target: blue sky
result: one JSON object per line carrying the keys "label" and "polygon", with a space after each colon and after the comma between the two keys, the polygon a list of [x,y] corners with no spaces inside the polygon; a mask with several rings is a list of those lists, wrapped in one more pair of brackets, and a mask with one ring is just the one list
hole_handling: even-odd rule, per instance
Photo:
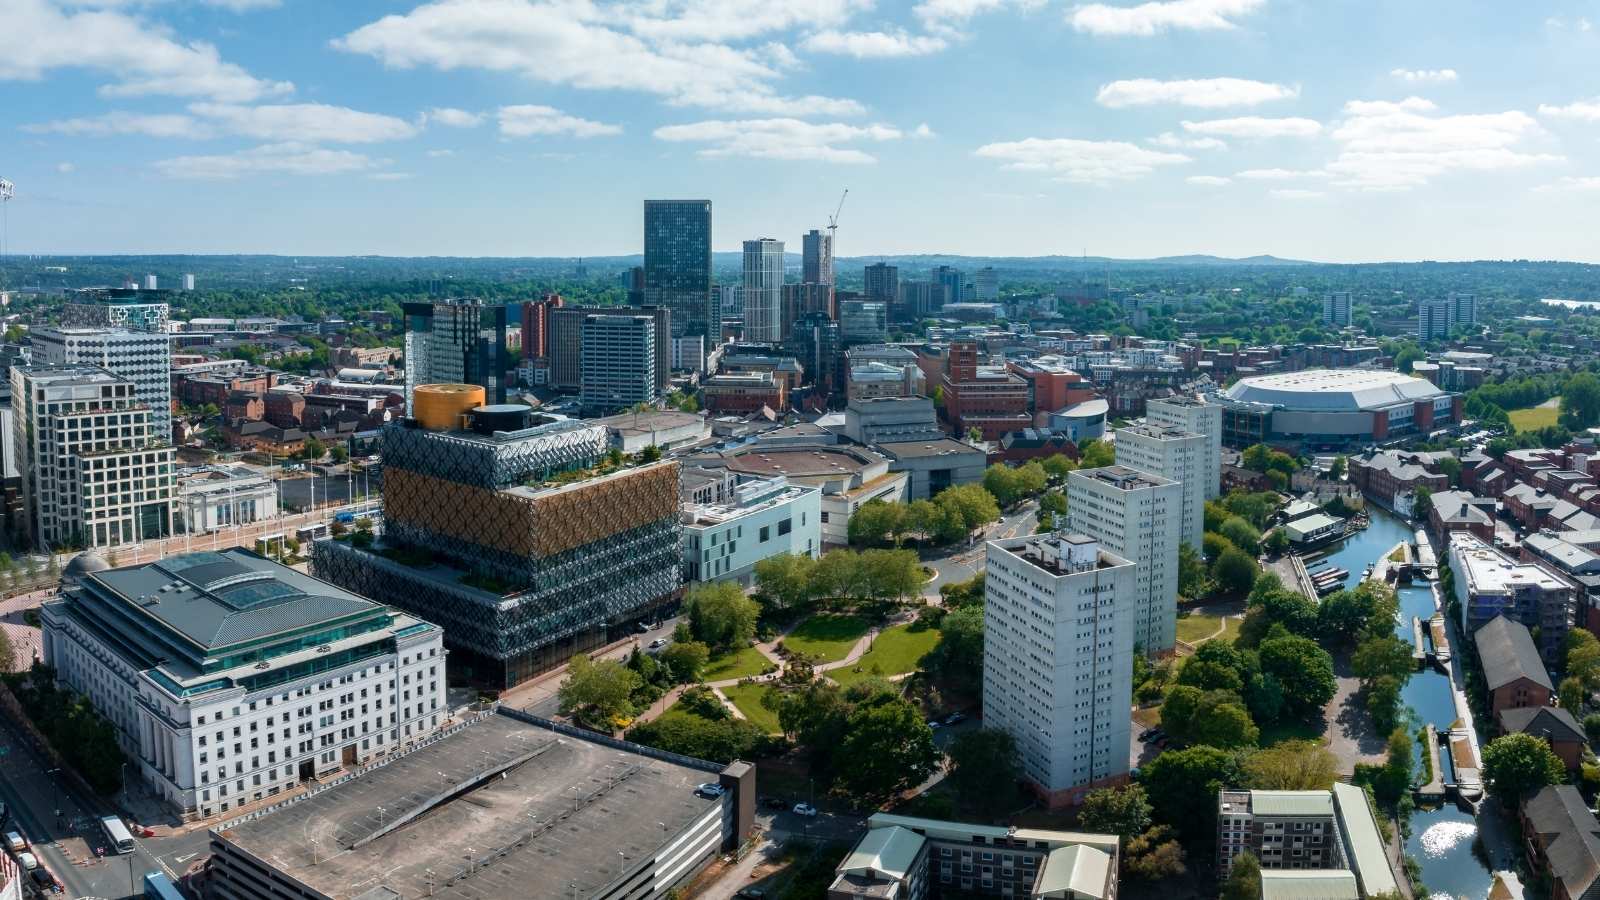
{"label": "blue sky", "polygon": [[399,0],[7,0],[0,79],[8,120],[0,129],[0,175],[18,184],[8,215],[11,252],[266,252],[308,254],[591,255],[639,252],[645,197],[711,197],[718,250],[761,235],[797,244],[803,230],[825,225],[843,187],[851,190],[838,233],[840,256],[903,253],[1283,256],[1332,261],[1507,258],[1600,260],[1600,0],[1522,4],[1498,0],[928,0],[900,3],[877,0]]}

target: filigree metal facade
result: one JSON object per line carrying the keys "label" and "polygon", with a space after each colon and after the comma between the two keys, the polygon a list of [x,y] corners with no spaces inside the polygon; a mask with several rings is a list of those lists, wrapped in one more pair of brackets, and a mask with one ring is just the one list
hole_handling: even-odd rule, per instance
{"label": "filigree metal facade", "polygon": [[[624,633],[631,624],[658,616],[676,599],[679,583],[678,464],[664,462],[554,487],[525,487],[523,482],[593,463],[605,452],[606,429],[581,423],[558,422],[494,437],[390,425],[385,431],[385,530],[379,551],[367,551],[335,541],[318,541],[313,548],[313,570],[319,577],[442,624],[454,667],[468,667],[474,680],[510,686]],[[404,549],[405,561],[380,555],[385,548]],[[425,555],[432,555],[433,565],[418,565]]]}

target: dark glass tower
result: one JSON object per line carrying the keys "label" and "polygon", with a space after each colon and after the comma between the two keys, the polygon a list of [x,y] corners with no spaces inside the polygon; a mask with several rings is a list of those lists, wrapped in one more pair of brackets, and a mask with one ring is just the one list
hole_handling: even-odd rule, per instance
{"label": "dark glass tower", "polygon": [[434,383],[455,383],[479,385],[485,388],[488,403],[504,403],[506,399],[505,373],[511,367],[507,344],[507,309],[503,303],[488,303],[476,298],[459,298],[430,303],[403,303],[406,326],[405,354],[408,413],[416,385]]}
{"label": "dark glass tower", "polygon": [[712,286],[712,205],[710,200],[646,200],[644,206],[644,304],[664,306],[671,310],[672,336],[699,335],[706,338],[708,347],[720,336],[720,304]]}

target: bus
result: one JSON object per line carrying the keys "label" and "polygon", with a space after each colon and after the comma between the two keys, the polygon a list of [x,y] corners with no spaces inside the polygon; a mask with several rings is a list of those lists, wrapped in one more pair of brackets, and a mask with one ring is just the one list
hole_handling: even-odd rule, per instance
{"label": "bus", "polygon": [[117,816],[106,816],[99,821],[113,851],[117,854],[123,854],[133,852],[135,848],[134,839],[122,821]]}
{"label": "bus", "polygon": [[147,900],[184,900],[183,896],[178,890],[172,881],[162,872],[157,871],[148,873],[144,877],[144,890],[143,897]]}

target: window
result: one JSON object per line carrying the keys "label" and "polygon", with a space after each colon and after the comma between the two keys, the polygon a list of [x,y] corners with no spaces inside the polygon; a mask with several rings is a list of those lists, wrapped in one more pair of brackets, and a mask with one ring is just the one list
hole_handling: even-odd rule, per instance
{"label": "window", "polygon": [[790,534],[792,529],[792,519],[786,519],[778,523],[778,533],[780,536]]}
{"label": "window", "polygon": [[762,526],[759,533],[759,542],[767,542],[770,538],[770,526]]}

